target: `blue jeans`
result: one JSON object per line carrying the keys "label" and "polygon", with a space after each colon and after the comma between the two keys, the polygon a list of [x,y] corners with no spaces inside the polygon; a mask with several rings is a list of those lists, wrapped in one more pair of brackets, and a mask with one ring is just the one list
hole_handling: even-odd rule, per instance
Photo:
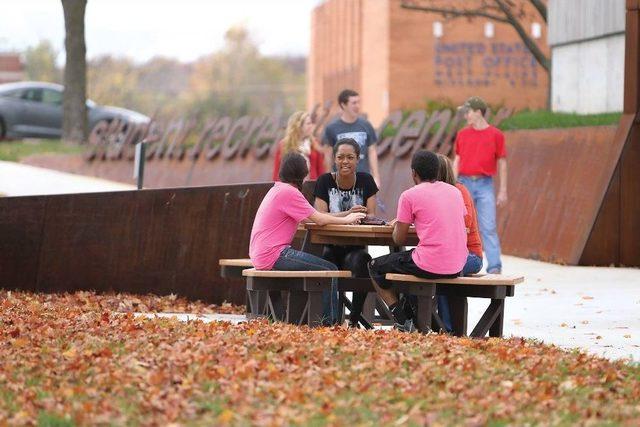
{"label": "blue jeans", "polygon": [[[442,320],[448,332],[452,330],[451,316],[447,296],[443,295],[438,295],[437,298],[439,316]],[[482,269],[482,258],[473,253],[469,252],[466,262],[463,268],[462,275],[465,276],[477,273]]]}
{"label": "blue jeans", "polygon": [[[338,270],[336,265],[317,256],[300,251],[287,247],[281,253],[272,269],[283,271],[294,271],[313,270],[317,271]],[[323,291],[322,300],[323,298],[323,317],[328,324],[336,324],[339,320],[338,287],[337,278],[331,278],[331,291]]]}
{"label": "blue jeans", "polygon": [[480,232],[484,249],[488,262],[487,271],[495,269],[502,269],[502,265],[500,257],[501,251],[499,239],[496,226],[496,202],[493,178],[488,176],[480,179],[472,179],[461,174],[458,179],[470,192],[476,208]]}

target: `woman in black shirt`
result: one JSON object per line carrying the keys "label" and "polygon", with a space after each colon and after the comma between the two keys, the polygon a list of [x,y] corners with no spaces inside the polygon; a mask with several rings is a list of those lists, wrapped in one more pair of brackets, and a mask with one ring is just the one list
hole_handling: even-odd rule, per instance
{"label": "woman in black shirt", "polygon": [[[360,152],[360,148],[356,141],[350,138],[346,138],[337,142],[334,148],[334,159],[336,167],[336,172],[323,174],[317,179],[314,194],[315,198],[314,207],[321,212],[326,212],[336,216],[345,216],[353,212],[362,212],[371,216],[375,216],[377,186],[372,176],[364,172],[356,172]],[[355,277],[369,278],[367,265],[371,258],[363,246],[348,246],[326,245],[323,250],[323,258],[335,264],[340,268],[352,271]],[[350,326],[357,326],[367,293],[354,293],[350,321]]]}

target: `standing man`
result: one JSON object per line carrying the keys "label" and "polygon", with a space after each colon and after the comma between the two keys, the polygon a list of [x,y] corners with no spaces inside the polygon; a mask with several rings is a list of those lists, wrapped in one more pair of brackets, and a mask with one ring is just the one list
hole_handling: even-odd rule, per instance
{"label": "standing man", "polygon": [[341,109],[341,113],[339,117],[327,125],[324,131],[323,142],[327,148],[325,158],[327,162],[327,170],[333,170],[334,164],[333,148],[338,141],[346,138],[350,138],[356,141],[360,147],[360,158],[357,168],[357,172],[363,172],[370,173],[373,177],[376,184],[380,189],[380,179],[378,167],[378,158],[376,148],[377,137],[373,127],[369,121],[360,117],[360,96],[356,91],[349,89],[345,89],[338,95],[338,102]]}
{"label": "standing man", "polygon": [[493,177],[499,173],[499,188],[497,196],[497,205],[502,207],[507,201],[507,171],[506,152],[504,134],[497,128],[488,124],[484,117],[487,107],[486,103],[480,98],[475,96],[470,98],[460,107],[463,111],[468,126],[458,132],[455,143],[454,172],[459,180],[470,192],[476,207],[482,242],[488,262],[487,273],[494,274],[500,274],[502,270],[500,255],[501,251],[496,225],[496,200]]}

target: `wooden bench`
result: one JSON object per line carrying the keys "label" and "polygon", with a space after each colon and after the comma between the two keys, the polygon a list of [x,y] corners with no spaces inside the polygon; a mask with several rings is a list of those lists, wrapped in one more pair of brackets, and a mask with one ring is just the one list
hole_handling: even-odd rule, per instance
{"label": "wooden bench", "polygon": [[[260,313],[262,305],[259,299],[261,294],[266,295],[266,314],[273,319],[298,324],[307,324],[311,326],[322,326],[322,292],[330,289],[332,278],[351,278],[353,274],[349,271],[293,271],[259,270],[251,268],[243,270],[242,274],[246,279],[246,287],[248,292],[250,309],[252,313]],[[286,300],[282,302],[282,291],[286,291]]]}
{"label": "wooden bench", "polygon": [[[246,314],[248,318],[265,316],[269,314],[267,303],[267,293],[264,291],[251,291],[247,290],[247,299]],[[239,259],[219,259],[219,265],[221,266],[220,277],[234,279],[243,278],[242,271],[253,267],[251,260],[247,258],[241,258]],[[343,280],[339,282],[340,298],[340,303],[351,310],[351,304],[344,296],[344,292],[351,292],[355,291],[375,293],[369,278],[361,279],[349,280],[346,284]],[[360,321],[367,329],[371,327],[367,320],[362,317]],[[251,305],[253,301],[253,308]]]}
{"label": "wooden bench", "polygon": [[248,268],[253,268],[253,264],[251,260],[247,258],[243,258],[241,259],[220,259],[219,264],[221,267],[221,277],[226,278],[242,278],[242,271]]}
{"label": "wooden bench", "polygon": [[[467,326],[467,314],[468,310],[467,297],[490,298],[491,302],[470,335],[472,337],[483,337],[489,332],[490,337],[501,337],[503,333],[504,310],[505,298],[514,295],[514,286],[525,281],[523,276],[516,276],[489,274],[480,274],[467,277],[461,277],[453,279],[425,279],[410,275],[390,273],[384,276],[402,289],[406,289],[408,294],[413,294],[411,287],[417,285],[432,284],[437,285],[436,294],[448,296],[452,321],[453,333],[457,336],[466,336]],[[445,329],[442,321],[432,308],[428,308],[422,316],[431,315],[438,328]],[[418,307],[418,311],[426,309],[423,307]]]}
{"label": "wooden bench", "polygon": [[[248,268],[252,268],[254,263],[248,258],[241,258],[239,259],[220,259],[219,264],[221,268],[220,273],[221,277],[229,279],[243,279],[242,271]],[[260,316],[258,312],[252,312],[249,302],[250,300],[249,294],[247,294],[247,298],[245,315],[249,318]],[[267,299],[261,294],[257,299],[262,302],[261,307],[263,307]]]}

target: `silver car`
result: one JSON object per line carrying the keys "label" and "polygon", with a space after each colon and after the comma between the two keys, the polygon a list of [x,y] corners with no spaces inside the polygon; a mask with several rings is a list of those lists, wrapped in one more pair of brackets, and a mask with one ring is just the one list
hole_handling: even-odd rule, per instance
{"label": "silver car", "polygon": [[[43,82],[17,82],[15,83],[0,84],[0,138],[21,138],[25,137],[60,138],[62,134],[62,106],[64,86],[56,84]],[[101,106],[90,100],[87,100],[87,107],[89,130],[102,120],[120,119],[128,123],[145,124],[149,122],[150,118],[142,114],[126,109],[108,106]]]}

